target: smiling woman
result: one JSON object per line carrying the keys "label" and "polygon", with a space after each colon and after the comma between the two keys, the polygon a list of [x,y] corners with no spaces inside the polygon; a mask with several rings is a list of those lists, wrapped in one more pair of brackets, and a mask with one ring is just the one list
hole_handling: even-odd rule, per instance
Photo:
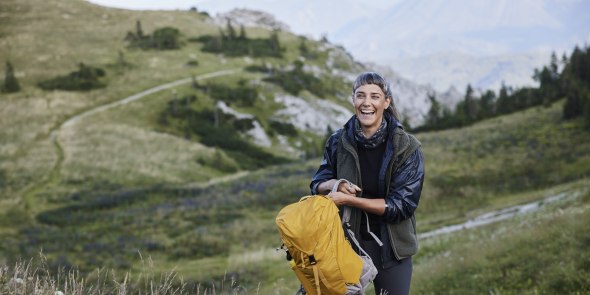
{"label": "smiling woman", "polygon": [[[326,194],[339,206],[351,207],[350,227],[361,240],[361,246],[370,256],[379,272],[374,281],[376,294],[408,294],[412,271],[412,257],[417,251],[417,242],[414,212],[419,202],[424,176],[424,161],[419,141],[405,132],[397,116],[389,83],[377,73],[367,72],[358,76],[353,85],[352,99],[356,113],[342,128],[331,135],[326,144],[324,158],[310,184],[312,194]],[[351,185],[337,181],[345,178]]]}

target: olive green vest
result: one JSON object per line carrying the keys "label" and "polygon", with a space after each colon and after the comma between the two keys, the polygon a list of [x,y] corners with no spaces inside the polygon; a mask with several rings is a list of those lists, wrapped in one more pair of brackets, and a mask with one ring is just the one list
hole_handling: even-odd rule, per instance
{"label": "olive green vest", "polygon": [[[399,260],[413,255],[417,252],[418,246],[415,217],[413,214],[412,217],[395,224],[387,224],[388,233],[395,257]],[[346,130],[342,130],[341,136],[338,144],[336,173],[339,179],[346,179],[356,184],[362,188],[359,160],[356,148],[345,138]],[[391,161],[387,163],[388,167],[386,178],[386,194],[389,195],[390,188],[391,178],[397,170],[420,146],[420,142],[413,136],[407,133],[401,128],[395,128],[393,138],[394,154]],[[358,235],[362,213],[361,209],[355,208],[351,208],[351,225],[354,232]]]}

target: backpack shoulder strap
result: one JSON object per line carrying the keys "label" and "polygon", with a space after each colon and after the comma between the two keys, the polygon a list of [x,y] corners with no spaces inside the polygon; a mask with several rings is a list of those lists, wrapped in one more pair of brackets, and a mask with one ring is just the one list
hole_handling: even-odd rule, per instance
{"label": "backpack shoulder strap", "polygon": [[[348,233],[350,237],[358,248],[367,256],[369,255],[363,250],[358,241],[357,241],[349,223],[351,215],[351,208],[348,206],[343,206],[342,223],[343,227]],[[368,217],[367,213],[363,211],[364,215],[367,220],[366,225],[367,223],[367,231],[381,247],[383,245],[382,241],[370,230]],[[334,185],[331,191],[334,192],[338,190],[339,185],[343,182],[347,182],[349,186],[353,186],[348,180],[344,179],[339,179]]]}

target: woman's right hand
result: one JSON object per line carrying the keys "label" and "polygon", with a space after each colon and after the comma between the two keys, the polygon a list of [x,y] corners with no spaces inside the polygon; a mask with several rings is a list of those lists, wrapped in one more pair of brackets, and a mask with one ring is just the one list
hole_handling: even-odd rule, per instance
{"label": "woman's right hand", "polygon": [[[351,195],[356,195],[356,193],[361,191],[361,188],[356,185],[349,182],[341,182],[338,187],[337,191],[340,192]],[[331,179],[329,180],[324,182],[320,184],[319,189],[320,193],[327,194],[331,192],[334,186],[338,181],[337,179]]]}
{"label": "woman's right hand", "polygon": [[361,188],[354,184],[350,182],[341,182],[338,187],[338,190],[336,191],[351,195],[356,195],[356,193],[361,191]]}

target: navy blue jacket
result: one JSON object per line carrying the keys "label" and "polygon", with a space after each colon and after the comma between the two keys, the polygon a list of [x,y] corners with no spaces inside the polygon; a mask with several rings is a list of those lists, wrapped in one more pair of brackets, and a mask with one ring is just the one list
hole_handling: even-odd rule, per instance
{"label": "navy blue jacket", "polygon": [[[396,223],[409,218],[413,215],[418,205],[420,197],[425,173],[423,155],[420,149],[417,149],[394,173],[389,184],[385,183],[387,170],[388,165],[382,165],[379,175],[379,185],[380,195],[375,197],[385,198],[384,199],[388,206],[383,216],[384,220],[389,223]],[[326,142],[323,161],[321,163],[319,168],[313,177],[310,186],[311,190],[311,194],[318,194],[317,187],[320,183],[332,179],[338,179],[336,168],[338,142],[343,131],[349,142],[355,143],[354,136],[354,121],[357,118],[354,116],[345,124],[344,128],[337,130]],[[401,124],[392,116],[384,112],[384,117],[388,122],[388,131],[389,135],[386,149],[384,157],[384,163],[389,163],[393,160],[394,149],[392,137],[394,128],[403,128]],[[389,193],[386,195],[387,190],[389,185]]]}

